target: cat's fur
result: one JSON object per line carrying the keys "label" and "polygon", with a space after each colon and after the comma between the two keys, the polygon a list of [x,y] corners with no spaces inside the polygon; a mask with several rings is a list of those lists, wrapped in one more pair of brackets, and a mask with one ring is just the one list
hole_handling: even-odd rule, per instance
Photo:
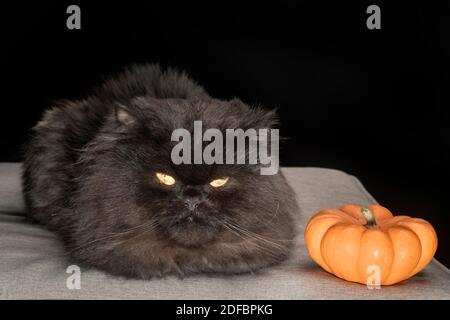
{"label": "cat's fur", "polygon": [[[299,213],[293,192],[281,173],[271,176],[261,176],[254,165],[174,165],[169,155],[174,144],[170,140],[172,129],[181,128],[192,129],[194,119],[203,121],[204,131],[208,128],[269,128],[275,123],[274,112],[250,107],[238,100],[222,101],[212,98],[185,74],[172,69],[164,71],[156,65],[131,66],[118,76],[107,81],[83,100],[61,102],[46,111],[41,121],[34,127],[31,140],[26,147],[23,174],[24,194],[31,218],[58,232],[63,239],[70,257],[83,266],[95,268],[126,277],[148,278],[170,274],[183,275],[202,272],[236,273],[249,272],[280,262],[289,255],[295,231],[292,217]],[[177,181],[174,186],[165,186],[156,180],[155,171],[171,174]],[[225,186],[215,189],[207,184],[212,180],[228,175],[231,179]],[[194,211],[185,206],[191,199],[199,200]]]}

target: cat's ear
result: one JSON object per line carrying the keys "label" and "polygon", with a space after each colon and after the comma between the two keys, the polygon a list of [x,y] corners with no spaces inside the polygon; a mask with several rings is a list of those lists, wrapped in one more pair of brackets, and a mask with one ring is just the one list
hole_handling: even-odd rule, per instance
{"label": "cat's ear", "polygon": [[245,129],[252,128],[257,129],[261,129],[265,128],[269,129],[274,127],[278,125],[278,118],[277,114],[276,109],[269,110],[264,108],[258,107],[251,107],[247,105],[238,98],[235,98],[229,102],[235,108],[239,108],[243,115],[240,120],[240,128]]}
{"label": "cat's ear", "polygon": [[117,121],[121,124],[125,126],[130,126],[136,123],[136,119],[131,113],[129,109],[123,105],[119,104],[115,104],[115,117]]}

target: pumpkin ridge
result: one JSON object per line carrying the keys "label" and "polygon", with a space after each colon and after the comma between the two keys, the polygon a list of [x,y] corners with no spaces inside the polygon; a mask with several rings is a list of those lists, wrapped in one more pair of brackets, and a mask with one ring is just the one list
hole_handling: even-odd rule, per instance
{"label": "pumpkin ridge", "polygon": [[305,229],[305,233],[308,232],[311,226],[312,222],[316,223],[318,221],[328,219],[333,219],[340,218],[340,217],[333,213],[325,212],[322,210],[311,218],[310,219]]}
{"label": "pumpkin ridge", "polygon": [[[357,252],[353,252],[352,255],[356,257],[355,261],[356,263],[355,264],[350,266],[351,269],[353,269],[353,272],[348,272],[350,271],[346,270],[348,267],[344,270],[340,270],[341,277],[349,281],[357,281],[357,277],[351,275],[356,275],[355,271],[357,271],[357,261],[359,260],[359,253],[361,249],[361,245],[360,244],[362,237],[365,232],[366,231],[364,226],[357,224],[342,224],[342,229],[340,232],[342,237],[342,233],[347,232],[352,228],[351,232],[358,232],[355,230],[361,230],[360,234],[358,239],[352,241],[356,241],[358,250]],[[340,244],[339,242],[339,247],[343,246],[345,242],[341,242]]]}
{"label": "pumpkin ridge", "polygon": [[[321,237],[317,237],[312,233],[317,226],[325,222],[321,222],[320,219],[316,220],[315,218],[312,218],[308,226],[307,230],[305,230],[305,241],[310,244],[317,241],[312,239],[318,239],[317,247],[309,246],[307,245],[308,249],[313,260],[328,272],[332,273],[332,272],[328,265],[325,261],[322,253],[321,248],[325,233],[332,227],[336,224],[341,222],[339,217],[335,215],[331,215],[328,219],[322,219],[326,221],[332,218],[331,224],[323,232]],[[314,253],[312,255],[311,249]],[[313,229],[313,231],[310,230]]]}
{"label": "pumpkin ridge", "polygon": [[381,282],[387,282],[391,276],[396,260],[395,247],[394,240],[393,240],[391,235],[389,232],[390,227],[386,227],[385,229],[380,232],[384,232],[387,236],[388,237],[392,247],[392,262],[387,273],[389,275]]}
{"label": "pumpkin ridge", "polygon": [[355,277],[353,281],[358,282],[357,277],[358,279],[358,261],[360,260],[361,246],[361,241],[363,236],[366,231],[365,229],[360,235],[359,239],[358,240],[359,245],[358,246],[358,250],[356,253],[356,258],[357,256],[356,262],[354,266],[354,270],[353,270]]}
{"label": "pumpkin ridge", "polygon": [[[391,263],[387,269],[388,273],[387,271],[388,276],[381,282],[385,282],[390,276],[392,272],[394,265],[396,257],[395,250],[396,246],[395,248],[394,240],[391,236],[387,229],[383,230],[380,230],[380,233],[381,232],[387,236],[391,245],[392,255],[391,257],[392,259]],[[381,277],[382,279],[382,274]]]}
{"label": "pumpkin ridge", "polygon": [[[404,226],[400,224],[399,225],[401,226],[408,229],[409,230],[415,234],[419,240],[421,251],[421,255],[419,256],[419,260],[416,265],[411,271],[407,278],[411,277],[422,270],[423,268],[419,269],[421,270],[416,271],[417,266],[421,263],[423,256],[424,246],[424,242],[422,239],[421,235],[420,235],[414,230],[408,226]],[[403,222],[410,223],[417,223],[425,227],[432,226],[425,220],[421,219],[419,219],[423,221],[416,221],[417,218],[413,218],[409,221],[405,221]],[[434,251],[431,257],[427,263],[426,262],[425,267],[431,260],[437,248],[437,244],[434,249]]]}
{"label": "pumpkin ridge", "polygon": [[[364,248],[367,253],[362,256],[364,257],[359,257],[358,270],[358,276],[361,284],[367,284],[368,277],[367,270],[368,272],[368,267],[372,265],[377,266],[380,270],[380,284],[383,284],[388,277],[389,273],[392,267],[394,259],[394,247],[391,238],[387,235],[385,231],[378,228],[366,228],[366,229],[360,242],[367,244],[365,246],[361,245],[361,248]],[[372,248],[374,248],[382,253],[385,253],[384,258],[374,264],[374,262],[368,262],[373,259],[371,259]],[[373,240],[369,241],[367,239],[363,239],[364,237],[369,238],[379,238],[378,240],[384,239],[379,243],[377,242],[375,246]],[[390,263],[383,263],[386,259],[390,260]],[[389,247],[382,246],[383,243],[389,246]]]}
{"label": "pumpkin ridge", "polygon": [[431,226],[429,222],[421,218],[410,217],[411,221],[418,223],[424,226]]}
{"label": "pumpkin ridge", "polygon": [[[415,231],[410,228],[406,226],[399,225],[395,225],[388,229],[388,230],[395,229],[402,229],[414,235],[418,242],[420,252],[419,252],[417,261],[416,262],[410,269],[408,273],[404,276],[402,281],[403,281],[409,278],[413,275],[413,271],[415,270],[421,259],[422,255],[422,243],[420,239],[420,237]],[[393,264],[390,271],[390,276],[384,281],[388,282],[392,276],[393,267],[396,261],[396,256],[394,251],[394,259]],[[392,239],[390,232],[387,232],[389,236],[392,240],[392,242],[394,245],[394,249],[396,248],[395,245],[394,239]]]}
{"label": "pumpkin ridge", "polygon": [[323,261],[331,272],[332,274],[336,274],[328,260],[329,259],[324,249],[324,242],[328,233],[329,233],[330,229],[339,224],[341,224],[341,222],[337,222],[329,227],[323,235],[321,240],[320,243],[320,254],[322,258]]}
{"label": "pumpkin ridge", "polygon": [[398,225],[398,223],[411,219],[411,217],[404,215],[400,215],[402,216],[397,216],[390,218],[386,218],[381,220],[382,224],[384,224],[385,228],[388,228],[392,226]]}

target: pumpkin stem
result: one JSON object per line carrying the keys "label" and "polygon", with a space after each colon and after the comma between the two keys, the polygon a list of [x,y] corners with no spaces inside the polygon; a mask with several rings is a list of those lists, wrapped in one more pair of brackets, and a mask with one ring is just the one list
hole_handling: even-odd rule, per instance
{"label": "pumpkin stem", "polygon": [[375,217],[373,213],[369,208],[365,207],[364,207],[362,208],[361,209],[361,213],[365,219],[366,220],[366,224],[363,226],[370,228],[378,228]]}

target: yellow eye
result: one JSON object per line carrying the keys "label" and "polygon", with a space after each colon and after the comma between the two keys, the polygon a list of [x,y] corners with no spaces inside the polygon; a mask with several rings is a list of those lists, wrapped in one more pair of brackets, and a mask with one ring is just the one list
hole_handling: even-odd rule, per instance
{"label": "yellow eye", "polygon": [[174,178],[171,176],[170,175],[158,172],[157,171],[156,176],[161,183],[169,186],[173,185],[176,182]]}
{"label": "yellow eye", "polygon": [[223,177],[225,178],[216,179],[210,182],[210,185],[215,188],[220,187],[224,185],[228,182],[229,178],[230,177]]}

